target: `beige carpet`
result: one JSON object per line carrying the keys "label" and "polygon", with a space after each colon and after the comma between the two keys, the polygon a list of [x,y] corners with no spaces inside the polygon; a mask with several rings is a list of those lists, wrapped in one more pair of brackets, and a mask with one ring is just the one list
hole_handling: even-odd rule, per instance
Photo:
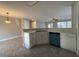
{"label": "beige carpet", "polygon": [[20,36],[19,38],[14,39],[1,42],[0,43],[0,57],[67,57],[65,56],[70,57],[76,57],[77,56],[76,53],[63,49],[52,46],[44,45],[46,46],[38,46],[31,49],[27,49],[22,46],[23,44],[23,40]]}
{"label": "beige carpet", "polygon": [[23,39],[20,37],[18,38],[5,41],[1,41],[0,44],[0,56],[16,56],[16,54],[15,54],[18,49],[22,47]]}

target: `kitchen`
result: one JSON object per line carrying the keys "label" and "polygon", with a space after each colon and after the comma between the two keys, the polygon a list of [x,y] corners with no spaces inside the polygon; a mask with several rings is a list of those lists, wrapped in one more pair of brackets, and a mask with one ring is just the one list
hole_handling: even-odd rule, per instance
{"label": "kitchen", "polygon": [[40,45],[47,45],[56,46],[57,47],[66,49],[70,51],[76,52],[76,31],[75,31],[70,28],[43,28],[46,26],[40,27],[42,26],[39,27],[40,24],[41,26],[42,22],[44,26],[44,22],[36,21],[32,23],[32,26],[30,23],[31,23],[31,21],[26,20],[24,21],[26,26],[26,22],[28,24],[29,23],[30,25],[31,26],[27,28],[31,28],[32,29],[27,29],[25,25],[24,28],[25,26],[24,31],[24,45],[23,43],[24,47],[27,47],[25,48],[29,49],[35,46]]}

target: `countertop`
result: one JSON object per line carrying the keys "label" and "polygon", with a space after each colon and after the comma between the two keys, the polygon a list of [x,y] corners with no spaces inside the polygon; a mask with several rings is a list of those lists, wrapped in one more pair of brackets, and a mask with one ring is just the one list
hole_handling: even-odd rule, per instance
{"label": "countertop", "polygon": [[63,33],[76,34],[76,33],[77,32],[72,29],[54,29],[42,28],[38,28],[36,29],[23,29],[24,32],[52,32]]}

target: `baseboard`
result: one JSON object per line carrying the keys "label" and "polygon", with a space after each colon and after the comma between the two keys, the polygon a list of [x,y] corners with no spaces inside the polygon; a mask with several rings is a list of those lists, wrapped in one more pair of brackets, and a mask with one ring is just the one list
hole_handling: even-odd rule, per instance
{"label": "baseboard", "polygon": [[5,39],[1,39],[0,41],[12,40],[13,39],[20,37],[22,37],[22,35],[19,35],[11,37]]}

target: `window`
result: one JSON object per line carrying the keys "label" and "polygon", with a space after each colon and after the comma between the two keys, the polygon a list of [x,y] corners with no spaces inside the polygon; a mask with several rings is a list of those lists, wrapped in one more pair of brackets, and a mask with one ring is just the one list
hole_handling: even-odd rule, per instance
{"label": "window", "polygon": [[[48,22],[47,24],[47,28],[72,28],[72,22],[70,21],[60,21],[56,23]],[[57,25],[54,27],[52,26]]]}
{"label": "window", "polygon": [[71,21],[61,21],[63,22],[58,22],[57,24],[57,28],[72,28],[72,26]]}
{"label": "window", "polygon": [[53,23],[48,23],[47,27],[48,25],[48,28],[53,28]]}
{"label": "window", "polygon": [[57,25],[58,27],[56,28],[66,28],[66,22],[58,22]]}
{"label": "window", "polygon": [[66,22],[59,22],[57,23],[58,27],[56,28],[66,28]]}
{"label": "window", "polygon": [[71,21],[68,21],[67,24],[67,28],[72,28],[72,24]]}

